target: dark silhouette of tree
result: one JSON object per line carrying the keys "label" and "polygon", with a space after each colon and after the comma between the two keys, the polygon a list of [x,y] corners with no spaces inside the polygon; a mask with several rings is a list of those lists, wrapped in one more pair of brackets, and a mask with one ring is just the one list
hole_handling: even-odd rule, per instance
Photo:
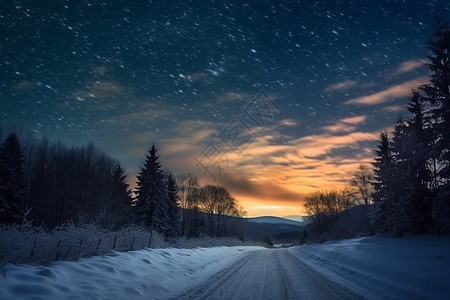
{"label": "dark silhouette of tree", "polygon": [[428,60],[427,66],[431,74],[430,79],[430,83],[421,87],[424,96],[431,104],[434,131],[435,133],[432,153],[434,157],[434,165],[441,165],[435,169],[435,173],[436,189],[433,191],[436,195],[433,200],[433,220],[438,232],[450,232],[450,128],[450,29],[447,23],[437,17],[436,28],[433,38],[428,44],[427,48],[431,54],[427,56]]}
{"label": "dark silhouette of tree", "polygon": [[305,211],[315,231],[320,234],[330,230],[335,227],[339,220],[340,214],[351,207],[352,205],[347,196],[345,191],[340,192],[338,191],[319,191],[305,197]]}
{"label": "dark silhouette of tree", "polygon": [[168,217],[167,213],[169,200],[164,179],[163,171],[156,155],[157,150],[153,144],[145,158],[146,160],[137,177],[137,193],[135,209],[135,213],[138,223],[148,226],[163,234],[166,234],[168,229]]}
{"label": "dark silhouette of tree", "polygon": [[[68,220],[91,223],[100,221],[102,215],[109,215],[115,206],[116,192],[122,189],[122,196],[117,196],[125,202],[131,201],[124,187],[125,181],[123,173],[119,176],[116,169],[117,162],[98,149],[91,143],[86,146],[78,147],[68,147],[59,141],[54,143],[45,138],[37,139],[30,135],[23,135],[19,132],[15,132],[16,139],[21,141],[23,168],[23,181],[25,188],[22,198],[22,207],[32,208],[27,217],[35,224],[53,228]],[[119,226],[112,221],[101,223],[106,226]],[[14,159],[4,159],[3,166],[14,161]],[[113,220],[117,221],[127,213],[122,212]],[[115,175],[117,180],[113,183]],[[17,154],[21,152],[13,150]]]}
{"label": "dark silhouette of tree", "polygon": [[177,187],[179,206],[182,211],[181,230],[181,235],[191,237],[198,237],[198,232],[197,227],[201,225],[198,215],[198,204],[199,194],[200,187],[198,177],[190,173],[179,174],[176,178],[177,180]]}
{"label": "dark silhouette of tree", "polygon": [[382,140],[377,152],[375,167],[376,178],[374,199],[376,206],[378,226],[380,231],[388,231],[400,234],[410,231],[421,233],[429,232],[433,227],[439,232],[450,232],[450,97],[450,30],[447,24],[438,18],[433,38],[426,47],[429,51],[427,67],[430,72],[430,83],[423,85],[413,92],[407,107],[412,116],[405,120],[398,120],[393,133],[392,143],[388,141],[387,134],[382,134]]}
{"label": "dark silhouette of tree", "polygon": [[374,187],[375,191],[373,195],[373,199],[375,207],[374,210],[374,221],[377,227],[381,231],[385,231],[394,226],[394,209],[392,195],[393,177],[394,167],[391,146],[386,132],[382,132],[380,135],[380,143],[376,152],[375,162],[373,163],[375,176]]}
{"label": "dark silhouette of tree", "polygon": [[23,161],[23,156],[22,149],[16,134],[13,133],[8,136],[3,144],[0,148],[0,223],[19,223],[22,219],[22,213],[25,208],[24,202],[24,198],[26,194],[26,185],[24,180]]}
{"label": "dark silhouette of tree", "polygon": [[427,56],[428,62],[426,66],[431,73],[430,78],[430,83],[423,85],[420,89],[424,92],[424,96],[432,105],[432,111],[436,129],[437,139],[436,147],[438,151],[442,156],[442,159],[445,166],[442,170],[440,175],[447,180],[450,178],[450,152],[445,150],[450,149],[450,29],[447,23],[442,20],[438,17],[436,23],[436,29],[434,33],[433,38],[428,44],[427,48],[431,54]]}
{"label": "dark silhouette of tree", "polygon": [[[394,166],[392,170],[392,175],[389,192],[394,226],[390,227],[392,232],[399,235],[411,230],[413,226],[412,216],[413,212],[411,201],[410,186],[413,179],[413,172],[411,165],[413,162],[413,152],[417,145],[412,144],[414,141],[411,128],[409,127],[407,122],[400,118],[397,123],[393,132],[392,147],[392,155]],[[390,230],[387,227],[385,231]]]}
{"label": "dark silhouette of tree", "polygon": [[168,174],[166,182],[167,187],[168,203],[167,215],[168,217],[168,229],[166,235],[172,237],[176,237],[179,233],[180,221],[179,223],[180,216],[178,204],[178,199],[177,186],[174,178],[172,174]]}
{"label": "dark silhouette of tree", "polygon": [[350,185],[354,190],[353,197],[356,203],[354,204],[364,205],[368,205],[372,203],[373,184],[373,172],[368,165],[361,164],[358,169],[354,174],[350,181]]}
{"label": "dark silhouette of tree", "polygon": [[218,236],[226,234],[225,230],[226,228],[225,220],[224,216],[240,216],[240,211],[237,205],[237,200],[231,196],[229,192],[223,187],[215,185],[206,185],[200,189],[199,204],[199,208],[203,211],[208,214],[209,234]]}
{"label": "dark silhouette of tree", "polygon": [[126,182],[126,178],[125,171],[120,165],[121,164],[116,164],[113,170],[111,178],[111,189],[110,196],[111,202],[107,210],[110,216],[110,221],[115,228],[122,226],[131,222],[131,203],[132,205],[131,192],[129,186]]}
{"label": "dark silhouette of tree", "polygon": [[407,168],[403,170],[403,175],[406,179],[404,181],[407,187],[405,195],[407,205],[409,206],[407,210],[410,215],[411,229],[418,233],[422,233],[429,232],[432,227],[432,196],[429,189],[431,176],[430,171],[427,166],[430,155],[429,139],[426,138],[426,127],[430,128],[426,123],[423,105],[423,99],[417,91],[414,91],[410,101],[407,107],[412,116],[407,122],[408,125],[405,136],[404,159],[408,162],[406,166]]}

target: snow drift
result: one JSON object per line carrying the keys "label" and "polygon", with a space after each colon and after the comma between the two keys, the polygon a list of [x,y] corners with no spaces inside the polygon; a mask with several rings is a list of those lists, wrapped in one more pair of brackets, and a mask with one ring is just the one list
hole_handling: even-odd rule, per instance
{"label": "snow drift", "polygon": [[326,242],[322,244],[312,244],[291,248],[289,251],[318,271],[322,273],[332,280],[344,285],[368,299],[449,299],[450,295],[450,239],[426,236],[405,238],[369,237]]}
{"label": "snow drift", "polygon": [[6,278],[0,278],[0,299],[65,299],[69,298],[88,299],[157,299],[166,298],[198,285],[211,276],[240,258],[249,251],[262,248],[263,247],[224,247],[189,249],[148,249],[123,253],[113,252],[107,255],[82,259],[78,262],[60,261],[47,266],[11,265],[6,265]]}

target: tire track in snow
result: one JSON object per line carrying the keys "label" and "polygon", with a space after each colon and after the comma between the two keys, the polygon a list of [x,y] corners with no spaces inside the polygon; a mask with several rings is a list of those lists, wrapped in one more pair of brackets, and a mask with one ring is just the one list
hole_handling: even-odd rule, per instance
{"label": "tire track in snow", "polygon": [[202,284],[173,299],[361,299],[363,298],[339,284],[329,280],[301,261],[285,249],[265,249],[251,252],[233,264],[212,276]]}

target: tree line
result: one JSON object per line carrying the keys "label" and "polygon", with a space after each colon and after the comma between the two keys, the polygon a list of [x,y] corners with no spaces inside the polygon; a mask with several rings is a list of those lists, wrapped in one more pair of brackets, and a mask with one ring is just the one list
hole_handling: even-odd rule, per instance
{"label": "tree line", "polygon": [[407,108],[411,116],[405,119],[400,117],[392,133],[381,132],[380,140],[376,153],[374,168],[375,172],[374,219],[378,231],[399,234],[411,231],[418,233],[425,233],[429,232],[446,233],[450,232],[450,30],[447,23],[438,19],[433,37],[426,48],[429,53],[426,65],[430,75],[429,83],[422,85],[412,92]]}
{"label": "tree line", "polygon": [[301,240],[321,240],[331,238],[338,238],[351,237],[357,235],[369,235],[374,233],[374,229],[371,222],[373,203],[372,195],[374,190],[373,186],[374,176],[373,170],[370,165],[361,164],[348,183],[342,190],[324,190],[313,193],[305,197],[305,211],[307,215],[308,224],[306,229],[310,235],[306,237],[306,230]]}
{"label": "tree line", "polygon": [[33,225],[54,228],[68,221],[79,223],[93,223],[109,229],[117,229],[130,224],[142,225],[169,237],[183,236],[196,237],[203,235],[224,236],[231,233],[230,227],[233,219],[225,216],[240,216],[244,213],[238,206],[237,200],[223,187],[211,185],[201,187],[197,177],[191,174],[184,174],[177,176],[163,170],[159,162],[156,147],[151,147],[139,172],[136,193],[131,191],[127,182],[125,172],[118,161],[112,158],[94,146],[92,142],[80,147],[68,147],[59,141],[51,142],[46,138],[38,139],[30,134],[24,134],[17,130],[5,130],[0,127],[0,224],[22,223],[24,219],[31,220]]}
{"label": "tree line", "polygon": [[320,191],[306,197],[305,208],[310,220],[309,230],[316,234],[321,234],[333,232],[336,237],[381,233],[400,236],[406,233],[431,233],[446,234],[450,233],[450,29],[447,23],[438,18],[433,37],[426,48],[429,52],[426,65],[430,75],[429,83],[420,86],[413,91],[407,106],[409,118],[399,117],[393,132],[380,132],[380,140],[375,152],[375,157],[372,167],[362,164],[350,181],[349,186],[341,191]]}

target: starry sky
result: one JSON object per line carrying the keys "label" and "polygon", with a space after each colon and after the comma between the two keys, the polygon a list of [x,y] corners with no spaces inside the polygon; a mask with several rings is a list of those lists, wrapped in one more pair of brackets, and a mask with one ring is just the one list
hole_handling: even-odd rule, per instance
{"label": "starry sky", "polygon": [[412,88],[426,82],[428,73],[423,66],[427,51],[423,48],[431,37],[437,13],[446,20],[450,20],[450,3],[446,1],[368,1],[215,1],[209,0],[175,1],[121,1],[9,0],[0,2],[0,126],[17,126],[53,140],[59,139],[70,145],[81,145],[92,140],[97,147],[118,160],[127,171],[129,184],[134,187],[137,173],[151,144],[158,148],[163,168],[174,173],[191,172],[198,176],[203,184],[213,183],[225,186],[251,216],[270,215],[281,216],[302,214],[304,196],[316,190],[342,188],[360,164],[372,162],[380,131],[391,128],[400,114],[406,115],[405,105]]}

